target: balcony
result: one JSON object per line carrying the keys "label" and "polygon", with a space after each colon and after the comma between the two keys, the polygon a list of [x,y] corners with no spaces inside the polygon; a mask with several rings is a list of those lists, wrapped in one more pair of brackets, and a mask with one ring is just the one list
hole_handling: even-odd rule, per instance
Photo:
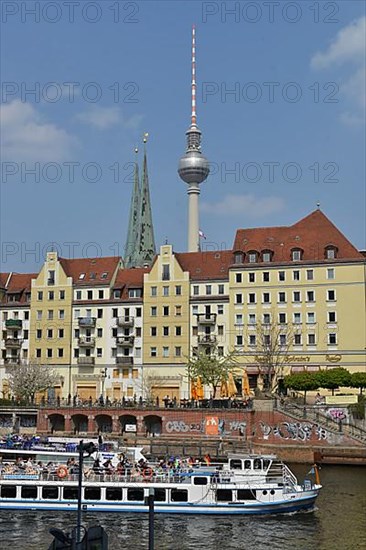
{"label": "balcony", "polygon": [[134,326],[134,318],[130,316],[124,316],[120,317],[117,317],[117,326],[122,327],[130,327]]}
{"label": "balcony", "polygon": [[212,325],[216,323],[216,314],[198,314],[197,317],[197,321],[199,324],[208,325]]}
{"label": "balcony", "polygon": [[95,327],[96,323],[96,318],[94,317],[79,317],[78,320],[79,326],[82,327],[86,327],[90,328],[91,327]]}
{"label": "balcony", "polygon": [[9,319],[5,321],[5,327],[8,329],[21,329],[22,327],[22,320],[18,319]]}
{"label": "balcony", "polygon": [[203,336],[198,336],[198,344],[203,345],[215,345],[217,340],[216,335],[205,335]]}
{"label": "balcony", "polygon": [[22,343],[22,340],[17,338],[7,338],[5,341],[5,347],[8,348],[20,348]]}
{"label": "balcony", "polygon": [[8,357],[4,359],[4,364],[7,366],[16,366],[20,365],[20,358],[18,357]]}
{"label": "balcony", "polygon": [[121,337],[117,337],[116,341],[117,345],[122,346],[129,347],[133,347],[134,343],[134,336],[119,336]]}
{"label": "balcony", "polygon": [[116,360],[116,364],[119,365],[133,365],[133,357],[131,356],[121,356],[115,358]]}
{"label": "balcony", "polygon": [[81,347],[94,347],[95,345],[95,338],[93,337],[80,337],[78,340],[78,345]]}
{"label": "balcony", "polygon": [[91,366],[95,365],[95,358],[93,357],[78,357],[77,360],[77,364],[83,366]]}

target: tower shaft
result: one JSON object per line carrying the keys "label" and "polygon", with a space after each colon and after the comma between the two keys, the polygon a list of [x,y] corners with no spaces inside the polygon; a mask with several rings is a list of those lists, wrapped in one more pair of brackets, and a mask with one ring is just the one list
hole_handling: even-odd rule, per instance
{"label": "tower shaft", "polygon": [[195,252],[199,251],[199,201],[200,189],[198,184],[191,184],[188,188],[188,252]]}

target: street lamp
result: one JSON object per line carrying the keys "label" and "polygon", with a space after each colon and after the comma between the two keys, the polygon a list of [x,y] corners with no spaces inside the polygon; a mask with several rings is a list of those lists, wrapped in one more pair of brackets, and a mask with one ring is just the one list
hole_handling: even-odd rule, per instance
{"label": "street lamp", "polygon": [[79,455],[79,460],[78,483],[78,497],[77,518],[76,541],[78,544],[81,539],[81,528],[82,506],[82,490],[83,468],[83,460],[85,455],[85,457],[89,456],[98,450],[94,443],[90,442],[84,444],[82,439],[78,447]]}
{"label": "street lamp", "polygon": [[104,400],[104,393],[105,379],[107,378],[107,374],[108,370],[106,366],[105,368],[100,371],[102,383],[102,389],[101,393]]}

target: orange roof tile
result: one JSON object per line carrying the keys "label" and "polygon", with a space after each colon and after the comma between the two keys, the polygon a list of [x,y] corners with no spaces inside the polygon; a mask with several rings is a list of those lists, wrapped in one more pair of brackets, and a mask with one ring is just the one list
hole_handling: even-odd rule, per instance
{"label": "orange roof tile", "polygon": [[233,255],[231,250],[222,250],[220,251],[211,251],[182,253],[175,253],[175,256],[184,271],[189,271],[191,280],[226,279],[228,278],[228,268],[233,262]]}
{"label": "orange roof tile", "polygon": [[134,288],[143,288],[144,274],[149,272],[151,268],[131,268],[127,269],[119,269],[114,286],[114,289],[122,289],[122,299],[128,298],[128,290]]}
{"label": "orange roof tile", "polygon": [[10,274],[11,273],[7,273],[3,272],[5,273],[0,273],[0,288],[2,288],[4,289]]}
{"label": "orange roof tile", "polygon": [[7,293],[13,293],[25,291],[31,291],[31,283],[32,279],[36,279],[39,273],[26,274],[12,273],[10,280],[7,287]]}
{"label": "orange roof tile", "polygon": [[326,246],[334,245],[337,249],[337,259],[347,259],[358,260],[362,259],[362,254],[356,249],[333,223],[319,210],[315,210],[307,216],[291,226],[253,228],[237,230],[232,251],[242,251],[246,253],[250,251],[260,252],[268,249],[273,252],[272,262],[287,262],[291,260],[291,249],[298,248],[303,249],[302,261],[313,261],[324,260]]}
{"label": "orange roof tile", "polygon": [[74,286],[106,285],[110,283],[121,261],[121,257],[100,257],[98,258],[86,258],[74,259],[58,258],[67,276],[72,277]]}

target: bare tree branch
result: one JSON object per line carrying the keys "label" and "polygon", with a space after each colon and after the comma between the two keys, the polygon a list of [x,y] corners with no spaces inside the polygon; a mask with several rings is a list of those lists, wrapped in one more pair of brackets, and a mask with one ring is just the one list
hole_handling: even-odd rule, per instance
{"label": "bare tree branch", "polygon": [[50,388],[56,384],[60,376],[58,376],[51,367],[32,362],[27,363],[23,363],[20,365],[9,368],[9,386],[12,392],[16,397],[26,401],[33,401],[36,393],[44,391]]}

